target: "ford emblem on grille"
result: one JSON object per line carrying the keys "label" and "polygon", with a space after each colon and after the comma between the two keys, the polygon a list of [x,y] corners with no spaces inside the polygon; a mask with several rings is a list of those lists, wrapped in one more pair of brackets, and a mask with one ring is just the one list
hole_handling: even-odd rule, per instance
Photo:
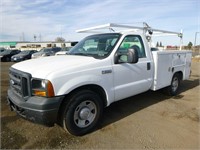
{"label": "ford emblem on grille", "polygon": [[11,78],[10,82],[13,86],[15,83]]}

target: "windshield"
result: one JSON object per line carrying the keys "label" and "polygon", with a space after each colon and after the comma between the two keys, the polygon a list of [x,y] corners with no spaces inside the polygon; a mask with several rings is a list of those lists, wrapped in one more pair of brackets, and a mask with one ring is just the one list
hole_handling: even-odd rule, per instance
{"label": "windshield", "polygon": [[76,55],[91,56],[95,58],[100,59],[107,57],[112,51],[119,38],[121,35],[122,34],[114,33],[108,33],[110,34],[105,34],[93,35],[85,38],[77,44],[74,47],[70,49],[69,54],[70,55]]}
{"label": "windshield", "polygon": [[13,51],[11,50],[7,50],[0,53],[2,55],[4,55],[9,54]]}
{"label": "windshield", "polygon": [[23,51],[18,54],[29,54],[30,51]]}
{"label": "windshield", "polygon": [[68,51],[72,48],[70,47],[65,47],[60,50],[62,51]]}
{"label": "windshield", "polygon": [[50,48],[45,48],[43,49],[42,49],[38,52],[49,52],[53,50]]}

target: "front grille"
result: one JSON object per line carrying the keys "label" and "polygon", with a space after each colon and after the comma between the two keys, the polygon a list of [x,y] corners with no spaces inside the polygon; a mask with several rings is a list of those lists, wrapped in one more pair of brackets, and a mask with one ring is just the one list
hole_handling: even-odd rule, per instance
{"label": "front grille", "polygon": [[27,73],[11,68],[10,68],[9,72],[10,82],[10,86],[13,92],[21,98],[25,100],[30,96],[31,96],[30,87],[30,85],[31,75]]}

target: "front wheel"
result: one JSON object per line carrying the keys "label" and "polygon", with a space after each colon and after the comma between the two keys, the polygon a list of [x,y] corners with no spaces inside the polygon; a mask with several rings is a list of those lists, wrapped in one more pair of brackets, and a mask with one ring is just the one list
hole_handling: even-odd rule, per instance
{"label": "front wheel", "polygon": [[180,83],[180,78],[179,74],[175,73],[177,74],[173,74],[175,75],[172,77],[171,85],[169,86],[165,89],[168,95],[173,96],[177,95],[179,89]]}
{"label": "front wheel", "polygon": [[99,96],[95,93],[91,91],[87,90],[83,90],[74,94],[70,99],[68,103],[66,103],[64,109],[63,108],[62,120],[63,128],[73,135],[83,135],[89,132],[94,129],[94,128],[98,123],[99,122],[103,112],[103,106],[102,101]]}

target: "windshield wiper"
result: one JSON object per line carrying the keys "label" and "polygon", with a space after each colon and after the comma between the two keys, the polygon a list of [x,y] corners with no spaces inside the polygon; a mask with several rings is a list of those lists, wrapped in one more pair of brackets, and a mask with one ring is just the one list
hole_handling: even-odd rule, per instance
{"label": "windshield wiper", "polygon": [[82,53],[69,53],[69,55],[77,55],[84,56],[95,57],[91,55],[92,54]]}

